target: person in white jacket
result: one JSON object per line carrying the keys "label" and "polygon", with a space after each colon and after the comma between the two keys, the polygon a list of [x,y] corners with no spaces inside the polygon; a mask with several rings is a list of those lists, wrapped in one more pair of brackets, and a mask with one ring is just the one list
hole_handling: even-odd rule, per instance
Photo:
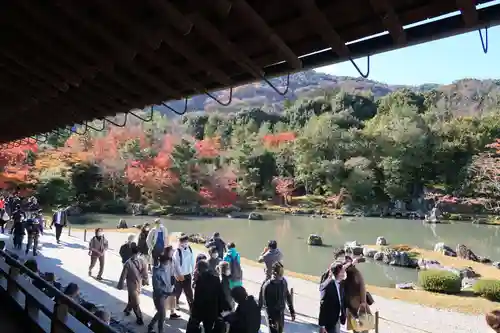
{"label": "person in white jacket", "polygon": [[153,265],[156,267],[159,263],[159,258],[163,253],[165,248],[169,245],[168,236],[168,231],[166,227],[161,223],[160,219],[156,219],[153,225],[153,229],[149,233],[147,237],[146,243],[147,243],[150,255],[153,261]]}

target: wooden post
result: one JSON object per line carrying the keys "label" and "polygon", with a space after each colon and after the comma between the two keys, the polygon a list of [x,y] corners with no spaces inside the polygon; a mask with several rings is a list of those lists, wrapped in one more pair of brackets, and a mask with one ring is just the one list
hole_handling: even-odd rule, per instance
{"label": "wooden post", "polygon": [[34,298],[28,293],[26,293],[25,296],[25,311],[32,320],[38,321],[39,309],[38,304]]}
{"label": "wooden post", "polygon": [[294,289],[292,288],[290,288],[290,292],[291,296],[292,304],[294,304]]}
{"label": "wooden post", "polygon": [[87,239],[87,229],[84,229],[84,240],[86,243]]}
{"label": "wooden post", "polygon": [[68,229],[68,236],[71,236],[71,224],[69,224]]}
{"label": "wooden post", "polygon": [[9,295],[10,296],[14,299],[17,299],[17,294],[19,290],[16,280],[20,273],[20,272],[19,268],[11,266],[9,272],[9,278],[7,284],[7,291]]}
{"label": "wooden post", "polygon": [[379,311],[376,311],[375,314],[375,333],[379,333]]}
{"label": "wooden post", "polygon": [[51,322],[51,328],[50,333],[67,333],[62,323],[64,323],[68,314],[68,306],[60,301],[59,299],[54,306],[54,311],[52,315]]}

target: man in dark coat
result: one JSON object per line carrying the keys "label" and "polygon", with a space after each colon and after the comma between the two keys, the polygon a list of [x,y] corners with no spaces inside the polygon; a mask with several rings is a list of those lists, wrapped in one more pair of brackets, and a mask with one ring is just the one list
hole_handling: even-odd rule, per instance
{"label": "man in dark coat", "polygon": [[54,214],[52,218],[52,223],[50,227],[51,229],[54,225],[55,226],[56,238],[58,245],[60,242],[60,237],[62,233],[63,227],[67,226],[67,210],[65,209],[58,209]]}
{"label": "man in dark coat", "polygon": [[215,232],[212,238],[208,240],[206,244],[205,245],[207,249],[213,248],[213,247],[217,250],[218,256],[222,260],[226,251],[226,243],[221,239],[220,234],[219,232]]}
{"label": "man in dark coat", "polygon": [[224,318],[230,325],[229,333],[258,333],[261,325],[261,311],[256,301],[253,296],[247,294],[245,288],[241,286],[237,286],[231,290],[231,295],[238,305],[235,311]]}
{"label": "man in dark coat", "polygon": [[330,275],[324,282],[320,284],[320,308],[318,325],[320,326],[320,333],[341,333],[340,325],[346,323],[346,311],[343,283],[342,283],[346,276],[346,272],[342,263],[333,263],[330,270]]}
{"label": "man in dark coat", "polygon": [[230,304],[228,304],[223,292],[219,277],[214,276],[209,270],[208,261],[202,260],[197,263],[197,270],[199,273],[195,288],[194,299],[192,306],[191,316],[188,324],[188,328],[198,327],[200,323],[203,324],[204,332],[207,333],[213,333],[217,321],[221,316],[222,312],[231,310]]}

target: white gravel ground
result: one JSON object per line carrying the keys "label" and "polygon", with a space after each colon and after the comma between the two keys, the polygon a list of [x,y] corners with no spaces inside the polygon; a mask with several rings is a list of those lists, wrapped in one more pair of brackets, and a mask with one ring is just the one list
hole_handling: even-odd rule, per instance
{"label": "white gravel ground", "polygon": [[[118,249],[126,240],[127,234],[110,232],[106,233],[111,249],[107,252],[104,279],[101,283],[87,276],[89,258],[87,254],[87,244],[83,239],[83,232],[72,231],[71,237],[64,233],[62,239],[63,243],[59,246],[55,245],[55,237],[49,232],[41,238],[41,254],[37,258],[41,271],[53,271],[65,284],[72,281],[78,283],[85,298],[93,302],[103,305],[113,316],[135,332],[145,332],[146,330],[135,325],[133,316],[124,318],[122,312],[127,299],[127,292],[116,290],[116,285],[122,266],[118,253]],[[380,314],[379,333],[477,333],[490,332],[484,320],[484,316],[475,316],[446,311],[374,296],[376,307]],[[315,283],[295,278],[288,278],[289,285],[294,289],[294,302],[298,316],[295,323],[287,321],[285,332],[290,333],[306,333],[319,331],[316,325],[319,306],[319,296],[318,287]],[[244,286],[250,293],[257,295],[263,277],[263,272],[259,267],[244,266]],[[147,322],[155,312],[151,296],[151,287],[145,287],[141,296],[141,307]],[[184,332],[185,322],[187,315],[181,311],[182,320],[171,324],[169,332]],[[261,332],[269,332],[264,324]]]}

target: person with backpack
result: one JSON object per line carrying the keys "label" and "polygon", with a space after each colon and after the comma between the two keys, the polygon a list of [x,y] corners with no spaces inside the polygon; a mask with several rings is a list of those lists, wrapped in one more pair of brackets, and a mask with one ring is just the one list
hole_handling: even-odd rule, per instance
{"label": "person with backpack", "polygon": [[167,228],[165,228],[160,219],[155,219],[154,224],[154,228],[148,233],[147,240],[148,249],[153,261],[153,266],[158,266],[159,262],[159,257],[163,254],[164,250],[168,245],[168,232]]}
{"label": "person with backpack", "polygon": [[284,267],[280,262],[276,262],[272,268],[272,277],[263,284],[259,296],[259,307],[265,307],[270,333],[283,333],[284,327],[284,317],[286,306],[287,304],[293,322],[295,319],[295,312],[290,291],[289,291],[287,282],[283,276],[284,272]]}
{"label": "person with backpack", "polygon": [[223,260],[229,263],[230,279],[230,290],[237,286],[243,286],[242,267],[241,269],[240,255],[236,249],[235,242],[228,243],[228,250]]}
{"label": "person with backpack", "polygon": [[181,317],[174,312],[175,305],[172,301],[175,303],[175,297],[172,295],[175,283],[174,274],[174,269],[172,261],[173,251],[173,247],[169,246],[165,249],[165,253],[160,258],[160,264],[153,268],[152,280],[153,290],[153,301],[157,312],[152,319],[148,326],[148,333],[152,333],[154,330],[153,328],[156,323],[158,324],[158,333],[164,333],[163,327],[167,310],[171,310],[170,319],[177,319]]}
{"label": "person with backpack", "polygon": [[188,235],[182,234],[179,239],[179,246],[174,253],[173,260],[175,269],[176,279],[174,290],[174,294],[177,300],[177,304],[179,304],[179,298],[183,291],[186,297],[190,310],[193,302],[193,295],[192,282],[195,260],[192,249],[189,245]]}
{"label": "person with backpack", "polygon": [[33,255],[37,257],[37,251],[40,234],[43,234],[43,225],[42,220],[40,215],[37,216],[27,219],[25,229],[26,227],[27,237],[28,235],[25,254],[28,254],[33,245]]}

